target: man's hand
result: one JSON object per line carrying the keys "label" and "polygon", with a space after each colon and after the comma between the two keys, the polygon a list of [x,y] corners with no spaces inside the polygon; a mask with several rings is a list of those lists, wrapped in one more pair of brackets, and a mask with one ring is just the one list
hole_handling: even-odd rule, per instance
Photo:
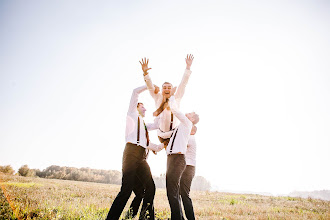
{"label": "man's hand", "polygon": [[147,67],[149,66],[148,65],[149,59],[144,58],[143,60],[142,58],[142,61],[143,62],[139,61],[142,67],[143,73],[144,71],[144,76],[148,74],[148,70],[152,69]]}
{"label": "man's hand", "polygon": [[192,54],[191,54],[187,55],[187,56],[185,60],[186,60],[186,69],[189,70],[190,70],[190,68],[192,64],[194,58]]}
{"label": "man's hand", "polygon": [[166,140],[163,142],[164,146],[165,150],[166,149],[169,143],[170,139]]}
{"label": "man's hand", "polygon": [[157,94],[160,90],[158,86],[154,84],[154,89],[155,87],[154,94]]}
{"label": "man's hand", "polygon": [[154,117],[157,117],[164,109],[168,107],[168,102],[169,100],[168,99],[164,99],[160,106],[153,114]]}

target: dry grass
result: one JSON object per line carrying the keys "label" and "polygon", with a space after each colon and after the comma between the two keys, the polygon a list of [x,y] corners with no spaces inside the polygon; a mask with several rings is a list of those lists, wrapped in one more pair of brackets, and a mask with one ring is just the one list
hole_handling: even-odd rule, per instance
{"label": "dry grass", "polygon": [[[0,183],[2,190],[0,194],[0,219],[105,219],[107,213],[111,204],[119,190],[120,186],[116,185],[93,183],[59,180],[13,176],[0,174]],[[256,195],[238,194],[211,192],[193,191],[191,195],[194,203],[195,213],[197,219],[304,219],[330,219],[330,202],[316,199],[306,199],[287,197],[276,197]],[[167,219],[171,216],[165,189],[157,189],[155,200],[156,219]]]}

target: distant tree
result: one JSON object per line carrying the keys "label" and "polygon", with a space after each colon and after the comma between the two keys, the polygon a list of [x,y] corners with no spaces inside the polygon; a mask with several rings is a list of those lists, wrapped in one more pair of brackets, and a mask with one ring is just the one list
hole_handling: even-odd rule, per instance
{"label": "distant tree", "polygon": [[16,172],[15,171],[10,165],[5,165],[7,166],[0,166],[0,172],[12,175]]}
{"label": "distant tree", "polygon": [[207,191],[211,189],[211,185],[209,181],[207,181],[204,177],[200,176],[195,176],[192,182],[192,184],[191,189],[194,190]]}
{"label": "distant tree", "polygon": [[107,183],[116,184],[121,184],[122,177],[122,173],[118,171],[114,170],[110,170],[109,172],[108,170],[109,178],[107,181]]}
{"label": "distant tree", "polygon": [[18,173],[22,176],[26,176],[29,170],[29,169],[28,165],[24,165],[20,167],[18,171]]}
{"label": "distant tree", "polygon": [[[103,170],[93,169],[86,167],[82,168],[66,167],[62,167],[54,165],[48,167],[42,171],[38,170],[33,170],[35,175],[42,178],[58,179],[79,181],[94,182],[120,185],[122,180],[122,174],[120,171],[112,170]],[[210,190],[211,187],[209,183],[204,177],[198,176],[194,178],[192,185],[192,189],[197,190]],[[158,177],[153,177],[155,184],[157,188],[166,188],[166,176],[167,175],[163,174]],[[20,175],[24,176],[29,175],[25,173],[31,172],[31,170],[25,165],[19,169]]]}
{"label": "distant tree", "polygon": [[22,176],[28,177],[32,177],[36,176],[36,171],[32,169],[29,169],[28,165],[24,165],[20,167],[18,171],[18,173]]}
{"label": "distant tree", "polygon": [[35,176],[40,177],[41,171],[38,169],[33,169],[34,173],[35,171]]}
{"label": "distant tree", "polygon": [[158,176],[153,176],[154,181],[157,188],[165,188],[166,186],[166,176],[165,174],[161,174],[158,178]]}
{"label": "distant tree", "polygon": [[35,177],[36,176],[36,172],[35,169],[30,169],[28,172],[27,177]]}
{"label": "distant tree", "polygon": [[40,171],[39,169],[37,170],[36,171],[36,176],[43,178],[47,177],[46,176],[45,172],[44,171]]}

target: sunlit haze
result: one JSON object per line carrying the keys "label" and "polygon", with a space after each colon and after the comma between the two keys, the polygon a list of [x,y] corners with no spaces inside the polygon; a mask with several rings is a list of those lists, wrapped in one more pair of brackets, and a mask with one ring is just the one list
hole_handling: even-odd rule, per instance
{"label": "sunlit haze", "polygon": [[[330,190],[330,24],[329,1],[199,1],[0,1],[0,165],[12,165],[15,170],[26,163],[30,168],[43,169],[51,165],[121,170],[123,150],[125,146],[125,121],[132,89],[145,84],[139,60],[145,57],[149,58],[150,76],[154,84],[161,86],[166,80],[176,86],[180,83],[185,69],[185,56],[192,53],[195,58],[191,68],[192,72],[181,103],[182,112],[197,112],[200,118],[196,135],[197,149],[196,175],[201,175],[211,182],[213,190],[237,192],[267,192],[280,195],[296,190]],[[166,173],[166,153],[162,151],[156,155],[150,155],[148,161],[154,176]],[[139,98],[147,110],[145,120],[151,123],[155,104],[149,93],[144,91]],[[159,143],[155,132],[151,131],[151,141]]]}

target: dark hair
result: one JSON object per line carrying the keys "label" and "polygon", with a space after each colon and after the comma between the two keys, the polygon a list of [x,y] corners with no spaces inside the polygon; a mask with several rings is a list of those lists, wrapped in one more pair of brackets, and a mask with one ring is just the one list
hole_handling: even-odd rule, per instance
{"label": "dark hair", "polygon": [[172,87],[173,85],[172,84],[168,82],[165,82],[161,85],[164,86],[164,84],[171,84]]}
{"label": "dark hair", "polygon": [[142,105],[144,104],[140,102],[137,104],[137,107],[140,107],[138,106],[142,104]]}

